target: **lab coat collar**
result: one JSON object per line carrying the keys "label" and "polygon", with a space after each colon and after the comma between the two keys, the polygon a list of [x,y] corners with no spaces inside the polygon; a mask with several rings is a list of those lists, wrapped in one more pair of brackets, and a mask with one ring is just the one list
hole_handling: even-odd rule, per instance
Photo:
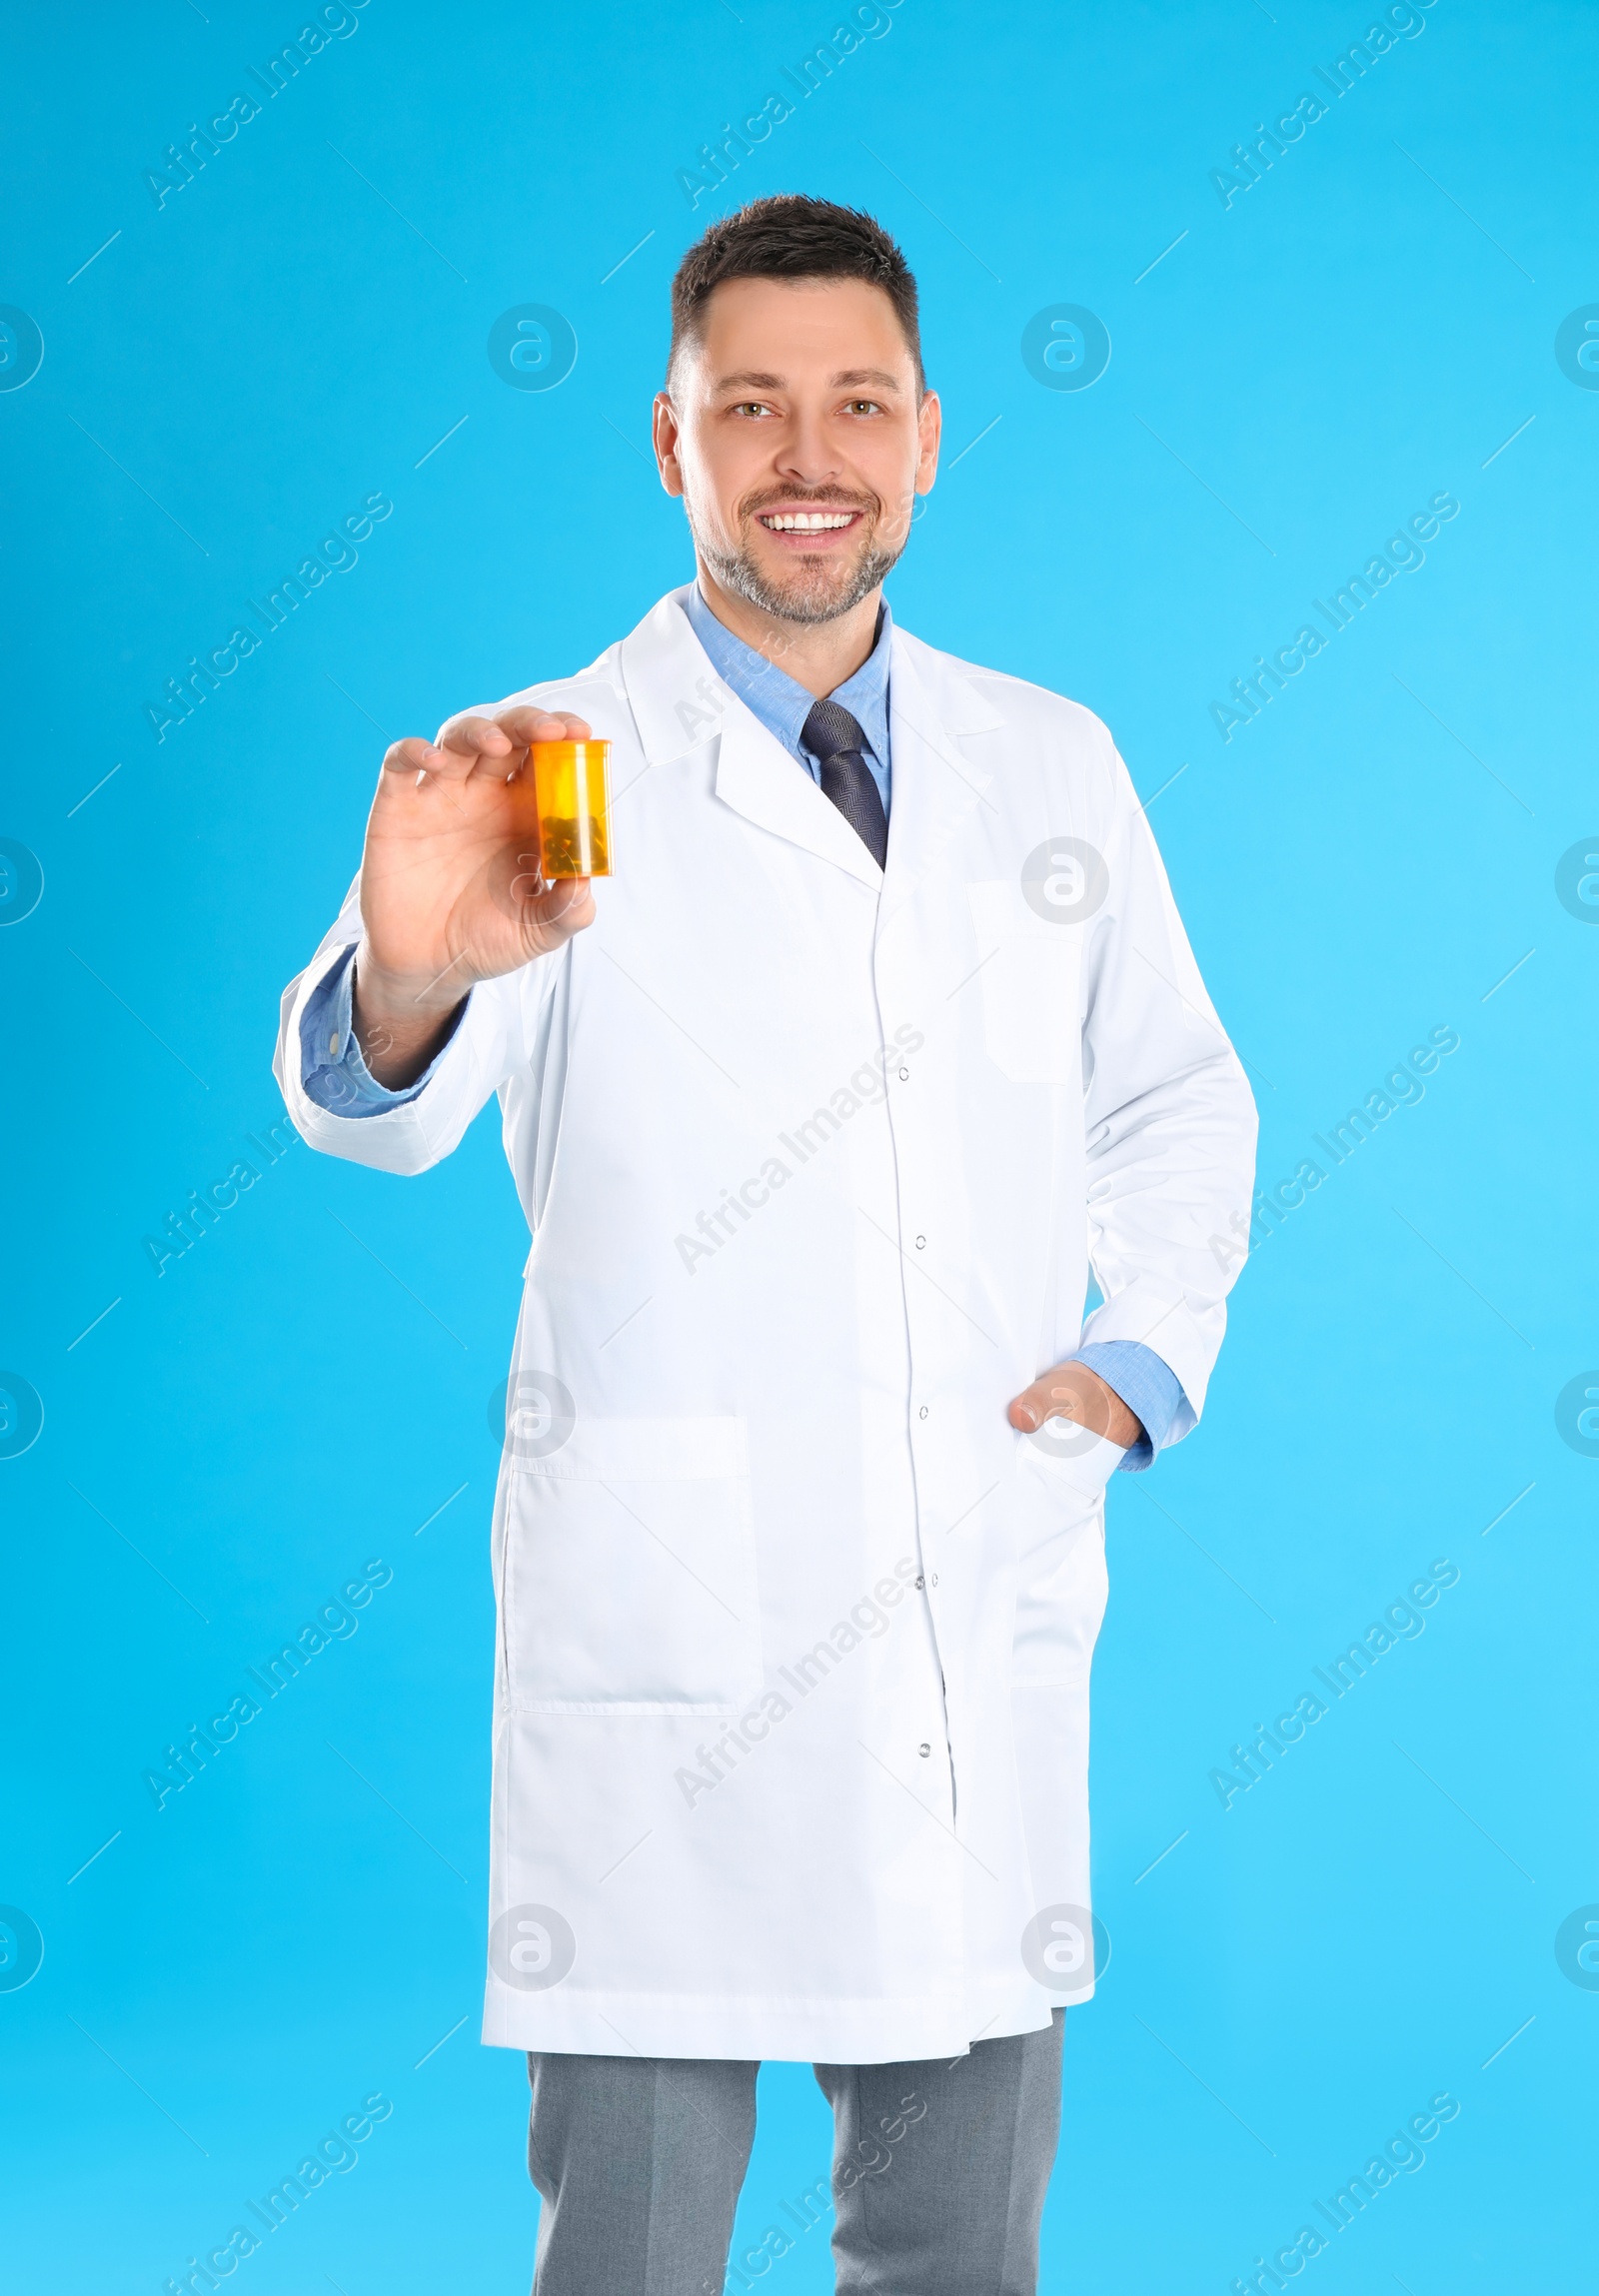
{"label": "lab coat collar", "polygon": [[[754,823],[837,865],[869,887],[882,888],[886,878],[854,830],[792,756],[718,676],[687,618],[687,585],[663,597],[621,646],[622,675],[649,766],[665,764],[712,740],[716,743],[716,796]],[[886,883],[907,892],[983,793],[990,771],[976,768],[960,747],[966,735],[996,728],[1003,720],[953,661],[912,638],[894,623],[889,682],[892,789]]]}

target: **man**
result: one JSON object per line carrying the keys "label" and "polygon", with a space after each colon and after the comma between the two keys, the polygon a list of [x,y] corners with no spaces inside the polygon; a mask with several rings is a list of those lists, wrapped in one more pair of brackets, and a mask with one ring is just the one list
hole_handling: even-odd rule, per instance
{"label": "man", "polygon": [[[809,2059],[834,2109],[837,2285],[908,2296],[1030,2291],[1058,2116],[1062,2008],[1093,1990],[1086,1790],[1088,1666],[1104,1603],[1102,1487],[1193,1427],[1218,1345],[1252,1179],[1253,1104],[1196,971],[1141,809],[1104,726],[1070,701],[936,652],[893,626],[880,588],[936,472],[940,410],[921,373],[915,287],[896,247],[870,219],[817,200],[764,200],[712,228],[677,273],[668,382],[654,409],[661,481],[686,504],[697,574],[594,664],[389,749],[346,909],[285,1000],[277,1075],[310,1144],[390,1172],[420,1172],[449,1152],[492,1092],[532,1233],[495,1522],[499,1638],[487,2040],[529,2051],[541,2296],[677,2296],[722,2288],[762,2057]],[[543,882],[527,744],[591,734],[612,742],[614,877]],[[732,2259],[747,2283],[780,2249]],[[1104,1301],[1082,1322],[1090,1267]]]}

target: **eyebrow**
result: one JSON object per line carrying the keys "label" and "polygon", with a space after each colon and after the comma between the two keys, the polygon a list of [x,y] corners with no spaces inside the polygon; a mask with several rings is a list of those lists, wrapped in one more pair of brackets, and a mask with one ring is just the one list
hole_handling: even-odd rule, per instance
{"label": "eyebrow", "polygon": [[[889,371],[875,368],[861,368],[838,372],[829,379],[828,389],[868,386],[898,393],[902,387],[898,379]],[[741,371],[718,378],[715,388],[719,393],[739,388],[779,391],[789,387],[780,375],[757,371]]]}

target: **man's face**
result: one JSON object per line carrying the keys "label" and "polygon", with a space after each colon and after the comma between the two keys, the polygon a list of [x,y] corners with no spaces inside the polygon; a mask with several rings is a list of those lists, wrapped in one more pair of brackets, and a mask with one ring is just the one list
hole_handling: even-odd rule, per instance
{"label": "man's face", "polygon": [[940,411],[934,394],[918,399],[914,365],[891,304],[881,289],[853,280],[756,280],[725,282],[708,300],[702,340],[681,351],[670,391],[656,399],[655,436],[661,475],[669,494],[682,495],[698,551],[718,583],[779,619],[800,623],[825,622],[849,610],[874,590],[905,548],[914,496],[929,491],[936,469]]}

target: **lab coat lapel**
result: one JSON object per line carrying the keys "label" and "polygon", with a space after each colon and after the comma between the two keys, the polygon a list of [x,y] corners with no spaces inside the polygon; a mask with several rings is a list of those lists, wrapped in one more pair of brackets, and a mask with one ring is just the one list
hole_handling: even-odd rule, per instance
{"label": "lab coat lapel", "polygon": [[991,808],[992,745],[974,742],[972,737],[1001,728],[1006,720],[954,662],[894,625],[889,684],[891,769],[889,837],[881,923],[886,924],[928,877],[940,868],[984,808]]}
{"label": "lab coat lapel", "polygon": [[875,890],[883,876],[861,839],[808,774],[719,677],[694,633],[678,592],[668,594],[622,645],[623,675],[649,765],[662,764],[712,739],[717,743],[715,787],[717,797],[752,823],[835,865]]}

